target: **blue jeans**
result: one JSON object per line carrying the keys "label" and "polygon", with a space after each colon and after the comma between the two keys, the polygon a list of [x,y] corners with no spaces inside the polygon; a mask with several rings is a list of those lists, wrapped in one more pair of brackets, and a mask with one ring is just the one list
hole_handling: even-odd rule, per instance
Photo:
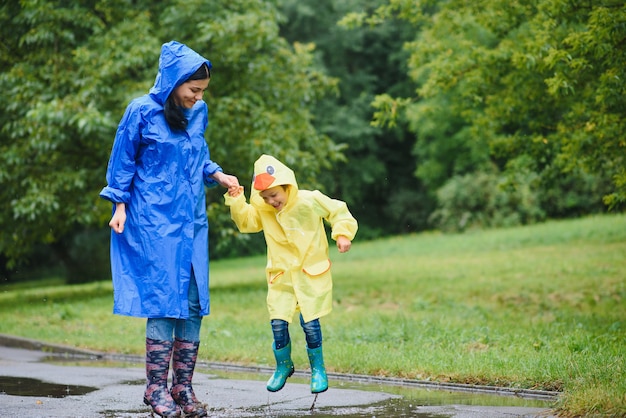
{"label": "blue jeans", "polygon": [[[322,344],[322,336],[319,318],[305,323],[301,314],[300,316],[300,323],[306,338],[308,348],[313,349],[320,347]],[[290,341],[290,337],[288,327],[288,322],[278,319],[271,319],[271,325],[274,337],[274,343],[277,350],[286,346]]]}
{"label": "blue jeans", "polygon": [[146,337],[151,339],[163,341],[173,341],[174,337],[178,339],[192,342],[196,342],[200,341],[200,331],[202,318],[199,314],[200,308],[198,287],[192,270],[188,293],[189,313],[188,319],[162,318],[148,318],[146,326]]}

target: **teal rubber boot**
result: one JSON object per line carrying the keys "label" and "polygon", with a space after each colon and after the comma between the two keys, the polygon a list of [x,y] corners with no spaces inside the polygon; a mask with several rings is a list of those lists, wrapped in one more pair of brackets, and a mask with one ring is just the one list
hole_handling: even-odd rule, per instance
{"label": "teal rubber boot", "polygon": [[267,390],[271,392],[276,392],[282,389],[286,382],[287,378],[291,376],[295,371],[293,362],[291,358],[291,341],[286,346],[278,350],[277,351],[273,342],[272,347],[276,361],[276,369],[267,383]]}
{"label": "teal rubber boot", "polygon": [[328,381],[323,358],[322,346],[314,349],[307,348],[307,352],[311,368],[311,392],[315,394],[323,392],[328,389]]}

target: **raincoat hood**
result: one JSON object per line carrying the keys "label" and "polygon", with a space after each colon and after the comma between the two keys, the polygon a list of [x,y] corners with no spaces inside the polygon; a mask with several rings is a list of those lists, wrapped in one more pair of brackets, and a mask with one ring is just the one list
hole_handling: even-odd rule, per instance
{"label": "raincoat hood", "polygon": [[150,90],[150,96],[158,103],[163,105],[173,90],[184,82],[199,69],[202,64],[207,64],[208,68],[212,68],[211,62],[187,46],[176,41],[171,41],[162,45],[159,63],[158,72],[153,86]]}
{"label": "raincoat hood", "polygon": [[292,186],[288,189],[290,198],[297,193],[298,187],[295,175],[293,171],[273,156],[264,154],[256,160],[254,164],[254,172],[251,190],[251,199],[256,200],[255,195],[260,199],[259,192],[276,186],[287,185]]}

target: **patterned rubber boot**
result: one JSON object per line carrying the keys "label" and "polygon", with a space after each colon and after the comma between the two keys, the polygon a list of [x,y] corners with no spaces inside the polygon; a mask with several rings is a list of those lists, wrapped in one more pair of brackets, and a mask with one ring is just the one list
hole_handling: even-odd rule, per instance
{"label": "patterned rubber boot", "polygon": [[171,393],[173,400],[180,406],[185,417],[205,417],[208,415],[205,404],[201,403],[196,397],[192,385],[192,380],[196,362],[200,342],[192,342],[183,340],[175,339],[173,354],[173,375]]}
{"label": "patterned rubber boot", "polygon": [[147,385],[144,395],[144,403],[152,408],[152,411],[161,417],[180,417],[180,410],[172,398],[168,389],[167,382],[173,343],[170,341],[162,341],[146,338],[146,363]]}
{"label": "patterned rubber boot", "polygon": [[267,390],[271,392],[276,392],[282,389],[286,382],[287,378],[293,375],[295,369],[291,357],[291,341],[286,346],[278,350],[275,347],[275,343],[273,343],[272,347],[276,361],[276,369],[270,378],[267,383]]}
{"label": "patterned rubber boot", "polygon": [[326,391],[328,388],[328,381],[323,358],[322,346],[314,349],[307,348],[307,352],[311,368],[311,383],[310,385],[312,393],[320,393]]}

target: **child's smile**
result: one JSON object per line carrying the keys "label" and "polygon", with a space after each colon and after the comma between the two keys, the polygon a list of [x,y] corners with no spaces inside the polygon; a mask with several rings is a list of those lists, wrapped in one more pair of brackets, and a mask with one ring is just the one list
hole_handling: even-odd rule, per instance
{"label": "child's smile", "polygon": [[287,192],[285,187],[281,185],[275,186],[260,192],[259,194],[263,199],[265,203],[272,206],[278,211],[283,209],[287,201],[288,197]]}

